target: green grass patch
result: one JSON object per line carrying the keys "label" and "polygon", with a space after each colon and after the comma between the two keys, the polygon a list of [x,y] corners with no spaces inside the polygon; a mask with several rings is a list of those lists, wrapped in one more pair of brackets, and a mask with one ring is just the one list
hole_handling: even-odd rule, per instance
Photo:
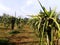
{"label": "green grass patch", "polygon": [[16,30],[11,30],[13,31],[9,32],[9,34],[16,34],[20,33],[20,32]]}

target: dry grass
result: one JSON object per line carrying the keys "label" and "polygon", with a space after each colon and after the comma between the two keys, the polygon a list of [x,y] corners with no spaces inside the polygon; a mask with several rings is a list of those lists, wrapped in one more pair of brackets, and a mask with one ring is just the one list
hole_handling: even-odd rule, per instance
{"label": "dry grass", "polygon": [[15,26],[15,30],[17,30],[21,33],[15,34],[9,34],[9,32],[13,31],[11,29],[7,29],[3,27],[1,28],[0,29],[0,39],[3,38],[8,38],[11,43],[15,43],[17,45],[21,45],[19,44],[24,45],[37,45],[38,44],[38,40],[39,40],[34,33],[34,31],[30,29],[29,25],[24,25],[24,27],[21,31],[21,29],[17,29]]}

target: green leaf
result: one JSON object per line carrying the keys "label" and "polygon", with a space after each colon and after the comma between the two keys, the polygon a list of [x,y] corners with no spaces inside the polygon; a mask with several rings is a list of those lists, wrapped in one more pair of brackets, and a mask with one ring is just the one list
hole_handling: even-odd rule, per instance
{"label": "green leaf", "polygon": [[39,22],[38,21],[34,24],[37,25]]}
{"label": "green leaf", "polygon": [[38,26],[38,30],[39,30],[41,25],[39,24],[41,24],[41,20],[40,19]]}
{"label": "green leaf", "polygon": [[54,15],[56,8],[53,8],[55,9],[51,11],[50,18]]}
{"label": "green leaf", "polygon": [[39,0],[38,1],[45,14],[48,15],[48,11],[46,10],[44,6],[43,7]]}
{"label": "green leaf", "polygon": [[53,18],[52,18],[55,23],[57,26],[59,31],[60,31],[60,27],[58,22]]}

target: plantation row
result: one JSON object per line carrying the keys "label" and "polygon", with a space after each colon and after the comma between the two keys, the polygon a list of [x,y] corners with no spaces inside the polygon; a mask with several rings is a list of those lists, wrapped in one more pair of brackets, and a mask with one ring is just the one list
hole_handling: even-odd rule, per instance
{"label": "plantation row", "polygon": [[15,29],[14,28],[15,23],[17,27],[18,26],[19,29],[20,27],[28,22],[28,18],[24,18],[24,19],[20,17],[19,18],[13,17],[15,16],[11,16],[9,15],[4,13],[3,16],[0,16],[0,26],[2,26],[7,27],[5,28],[11,27],[11,29]]}

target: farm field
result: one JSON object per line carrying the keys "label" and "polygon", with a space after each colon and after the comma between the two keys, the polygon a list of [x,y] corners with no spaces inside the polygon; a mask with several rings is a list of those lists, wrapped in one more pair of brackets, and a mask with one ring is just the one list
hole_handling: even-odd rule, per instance
{"label": "farm field", "polygon": [[[21,7],[20,7],[20,1],[19,2],[17,1],[16,2],[18,2],[18,3],[15,4],[15,2],[13,0],[12,3],[14,3],[12,6],[11,5],[9,5],[7,7],[5,5],[2,4],[2,5],[0,4],[0,8],[2,8],[2,9],[0,9],[0,11],[3,10],[1,13],[3,12],[6,12],[6,11],[9,12],[9,13],[3,13],[3,14],[1,14],[1,16],[0,16],[0,45],[60,45],[60,12],[57,11],[56,8],[53,9],[53,8],[49,7],[49,9],[48,8],[47,9],[43,6],[43,3],[41,3],[42,0],[40,1],[40,0],[36,0],[36,3],[34,2],[33,1],[35,1],[35,0],[32,1],[32,0],[28,1],[28,0],[26,0],[27,2],[26,3],[24,2],[24,3],[22,3],[23,1],[21,0],[22,2],[21,3],[24,5],[21,5]],[[37,12],[38,9],[39,8],[39,12],[36,15],[35,12]],[[48,6],[53,3],[51,3],[49,5],[47,5],[47,2],[46,2],[46,5],[44,4],[45,6]],[[32,4],[35,3],[36,5],[33,7],[33,5]],[[15,12],[14,14],[12,14],[14,11],[17,11],[17,12]],[[38,3],[40,5],[38,6],[36,3]],[[30,13],[28,12],[31,11]],[[9,9],[8,7],[10,7]],[[13,7],[12,9],[11,7]],[[1,1],[4,2],[4,1]],[[27,5],[24,4],[27,4]],[[16,7],[13,6],[16,6]],[[30,4],[30,3],[32,3]],[[29,5],[31,5],[29,6]],[[15,8],[15,10],[14,9]],[[25,8],[27,8],[25,9]],[[30,10],[30,9],[32,9]],[[10,13],[12,13],[10,14]],[[30,13],[32,13],[30,14]],[[47,1],[47,0],[46,0]],[[8,1],[9,2],[9,1]],[[30,1],[31,1],[31,2]],[[53,2],[53,1],[52,1]],[[57,2],[57,1],[56,1]],[[14,5],[15,4],[15,5]],[[55,4],[54,4],[55,5]],[[19,6],[18,6],[19,5]],[[11,7],[10,7],[11,6]],[[25,7],[26,6],[26,7]],[[31,7],[30,7],[31,6]],[[40,6],[40,7],[39,7]],[[37,7],[37,8],[36,7]],[[35,9],[36,8],[36,9]],[[41,9],[40,9],[41,8]],[[34,9],[34,10],[33,10]],[[14,10],[14,11],[13,11]],[[10,11],[10,12],[9,12]],[[33,13],[34,13],[34,14]],[[26,16],[26,17],[25,17]]]}
{"label": "farm field", "polygon": [[35,34],[33,30],[30,30],[32,29],[28,26],[30,25],[24,25],[24,27],[21,31],[21,29],[14,29],[15,31],[19,31],[21,33],[15,34],[9,34],[9,32],[13,31],[13,30],[6,28],[8,29],[2,28],[0,28],[0,39],[8,39],[9,41],[9,43],[14,43],[16,45],[38,45],[39,43],[39,39]]}

